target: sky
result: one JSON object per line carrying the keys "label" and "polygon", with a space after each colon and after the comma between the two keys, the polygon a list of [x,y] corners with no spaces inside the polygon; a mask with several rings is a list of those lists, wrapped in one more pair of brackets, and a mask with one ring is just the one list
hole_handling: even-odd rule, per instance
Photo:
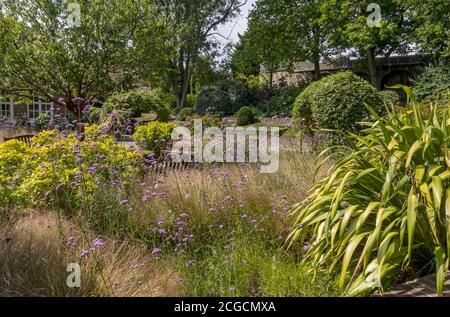
{"label": "sky", "polygon": [[239,39],[238,34],[242,34],[246,31],[247,27],[247,21],[248,15],[253,6],[256,2],[256,0],[248,0],[245,6],[241,8],[241,12],[239,17],[238,17],[233,21],[225,25],[221,25],[218,29],[218,33],[225,37],[229,38],[229,40],[225,39],[219,36],[215,38],[225,45],[229,41],[236,43]]}

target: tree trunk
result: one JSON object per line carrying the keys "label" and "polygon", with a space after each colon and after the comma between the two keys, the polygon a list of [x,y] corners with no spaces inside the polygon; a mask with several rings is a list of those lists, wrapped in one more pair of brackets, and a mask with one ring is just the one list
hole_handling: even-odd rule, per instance
{"label": "tree trunk", "polygon": [[274,74],[274,68],[272,64],[269,68],[269,95],[272,96],[274,88],[273,82]]}
{"label": "tree trunk", "polygon": [[320,35],[319,31],[316,27],[314,30],[314,50],[313,54],[314,64],[314,80],[320,80],[321,76],[320,63]]}
{"label": "tree trunk", "polygon": [[380,89],[378,81],[378,77],[377,70],[375,53],[375,49],[376,48],[372,47],[367,50],[368,67],[369,71],[369,76],[370,82],[375,88]]}

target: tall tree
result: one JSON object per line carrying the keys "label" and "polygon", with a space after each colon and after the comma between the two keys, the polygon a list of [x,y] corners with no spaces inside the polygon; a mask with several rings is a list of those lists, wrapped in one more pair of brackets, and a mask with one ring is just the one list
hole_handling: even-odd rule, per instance
{"label": "tall tree", "polygon": [[[409,34],[413,30],[411,21],[408,17],[407,13],[411,8],[404,0],[387,0],[379,1],[381,16],[376,17],[376,8],[370,10],[369,4],[374,2],[371,0],[362,0],[358,1],[350,0],[326,0],[321,3],[322,17],[322,23],[333,26],[334,31],[329,33],[328,39],[333,46],[343,51],[351,51],[360,57],[362,56],[366,58],[369,71],[370,80],[373,86],[380,88],[377,71],[376,58],[380,56],[387,58],[394,53],[403,54],[411,50]],[[368,23],[371,14],[376,18],[380,18],[378,26]]]}
{"label": "tall tree", "polygon": [[450,58],[450,1],[434,0],[406,0],[412,5],[413,9],[409,11],[411,19],[415,24],[416,30],[414,34],[416,40],[418,39],[421,49],[426,53],[434,55],[438,58],[441,57]]}
{"label": "tall tree", "polygon": [[168,64],[164,71],[166,74],[176,98],[176,106],[178,110],[184,107],[189,90],[191,78],[195,66],[201,53],[211,48],[212,40],[212,36],[217,34],[217,28],[222,24],[226,23],[236,17],[242,7],[246,4],[247,0],[157,0],[159,13],[167,19],[171,35],[172,54]]}
{"label": "tall tree", "polygon": [[[58,1],[54,0],[0,0],[0,79],[0,89],[8,93],[28,97],[35,95],[52,100],[55,104],[66,107],[78,120],[82,118],[84,108],[98,97],[106,95],[111,91],[133,81],[141,69],[149,69],[151,64],[156,65],[162,50],[160,38],[165,33],[163,25],[155,13],[155,6],[145,0],[123,0],[119,1],[101,0]],[[144,58],[151,55],[152,59]]]}

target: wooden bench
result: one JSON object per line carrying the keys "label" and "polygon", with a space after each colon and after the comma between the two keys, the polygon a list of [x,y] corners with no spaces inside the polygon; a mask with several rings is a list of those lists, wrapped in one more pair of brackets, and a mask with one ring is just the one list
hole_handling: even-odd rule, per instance
{"label": "wooden bench", "polygon": [[8,138],[5,137],[4,140],[6,142],[12,140],[16,140],[21,141],[28,145],[29,146],[31,146],[32,140],[33,137],[34,139],[34,135],[23,135],[19,136]]}

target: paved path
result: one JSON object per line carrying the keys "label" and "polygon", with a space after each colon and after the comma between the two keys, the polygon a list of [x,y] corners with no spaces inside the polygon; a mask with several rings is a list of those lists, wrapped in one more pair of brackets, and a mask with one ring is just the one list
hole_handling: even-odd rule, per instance
{"label": "paved path", "polygon": [[[403,284],[397,286],[392,290],[381,295],[381,296],[386,297],[437,297],[435,277],[434,274],[426,277],[422,278]],[[444,297],[450,297],[450,274],[449,272],[444,288]]]}

